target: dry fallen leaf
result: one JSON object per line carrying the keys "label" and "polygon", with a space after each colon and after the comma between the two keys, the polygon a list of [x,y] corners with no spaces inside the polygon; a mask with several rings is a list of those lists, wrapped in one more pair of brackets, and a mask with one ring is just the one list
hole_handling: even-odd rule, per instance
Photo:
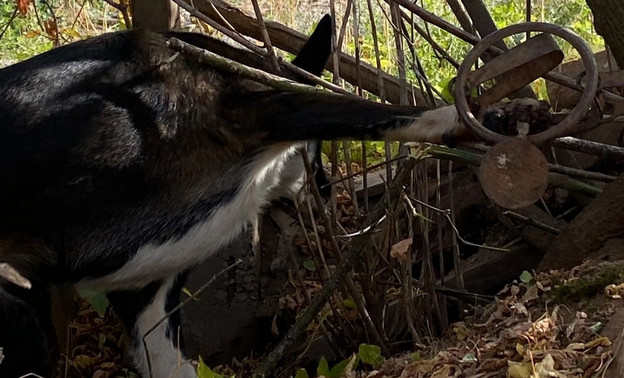
{"label": "dry fallen leaf", "polygon": [[17,8],[22,15],[24,16],[27,14],[29,3],[30,5],[31,0],[17,0]]}
{"label": "dry fallen leaf", "polygon": [[507,378],[531,378],[532,368],[530,362],[518,363],[509,361],[509,367],[507,371]]}
{"label": "dry fallen leaf", "polygon": [[520,301],[521,303],[525,304],[531,301],[535,300],[539,298],[538,286],[536,285],[532,285],[534,286],[529,287],[527,291],[522,297]]}
{"label": "dry fallen leaf", "polygon": [[610,284],[605,287],[605,294],[609,297],[613,299],[621,299],[624,294],[624,283],[618,285],[612,284]]}
{"label": "dry fallen leaf", "polygon": [[400,261],[405,261],[407,258],[407,253],[409,249],[413,242],[413,238],[409,238],[400,241],[395,244],[391,247],[390,256]]}
{"label": "dry fallen leaf", "polygon": [[535,365],[535,373],[536,378],[556,377],[560,376],[555,369],[555,362],[551,354],[547,354],[542,361]]}
{"label": "dry fallen leaf", "polygon": [[611,346],[611,342],[609,338],[602,336],[604,337],[599,337],[586,343],[585,344],[585,348],[588,349],[598,346],[608,347]]}

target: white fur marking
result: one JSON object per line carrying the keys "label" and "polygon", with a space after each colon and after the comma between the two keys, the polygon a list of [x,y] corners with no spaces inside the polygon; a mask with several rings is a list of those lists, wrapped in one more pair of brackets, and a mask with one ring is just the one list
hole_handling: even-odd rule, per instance
{"label": "white fur marking", "polygon": [[193,378],[197,376],[195,369],[190,362],[183,357],[179,349],[174,346],[173,339],[177,335],[177,330],[169,330],[172,339],[167,338],[166,333],[169,327],[169,322],[165,321],[152,331],[149,335],[145,335],[153,326],[165,316],[165,304],[168,292],[173,284],[174,277],[165,281],[159,289],[153,300],[137,318],[134,331],[138,334],[139,340],[133,340],[131,354],[134,362],[143,377],[150,377],[147,356],[142,339],[145,337],[151,370],[153,378]]}
{"label": "white fur marking", "polygon": [[453,105],[425,111],[408,126],[401,128],[390,130],[386,133],[386,140],[410,141],[419,142],[441,143],[445,134],[449,134],[461,125],[458,120],[456,109]]}
{"label": "white fur marking", "polygon": [[207,220],[193,227],[177,240],[170,240],[159,245],[149,244],[142,247],[133,258],[117,271],[101,278],[80,281],[78,285],[81,290],[89,291],[103,289],[107,291],[124,290],[144,287],[155,280],[170,277],[202,261],[236,238],[260,212],[269,199],[270,190],[280,182],[280,173],[288,157],[294,153],[299,146],[298,144],[282,143],[271,147],[261,154],[249,167],[244,181],[237,195],[230,201],[221,205]]}

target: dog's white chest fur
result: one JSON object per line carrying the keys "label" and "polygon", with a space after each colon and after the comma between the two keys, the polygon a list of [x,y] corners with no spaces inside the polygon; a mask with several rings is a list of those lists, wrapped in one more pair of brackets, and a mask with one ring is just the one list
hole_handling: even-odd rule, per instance
{"label": "dog's white chest fur", "polygon": [[89,291],[104,288],[108,291],[135,289],[144,287],[153,281],[170,277],[189,268],[215,253],[243,232],[259,213],[270,198],[270,193],[280,181],[280,174],[288,157],[294,153],[299,145],[284,143],[279,145],[275,145],[260,154],[254,162],[248,166],[245,173],[246,177],[234,198],[222,204],[204,221],[193,226],[181,237],[169,240],[161,244],[147,244],[140,248],[136,255],[114,273],[96,279],[84,280],[77,284],[81,289]]}

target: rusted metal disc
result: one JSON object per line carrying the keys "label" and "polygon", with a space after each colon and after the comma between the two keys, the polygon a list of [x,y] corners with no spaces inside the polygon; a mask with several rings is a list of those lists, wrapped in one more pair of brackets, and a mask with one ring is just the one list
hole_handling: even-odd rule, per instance
{"label": "rusted metal disc", "polygon": [[492,132],[482,125],[471,112],[467,101],[465,84],[472,67],[482,53],[489,49],[494,43],[511,35],[532,31],[542,32],[558,36],[569,42],[579,53],[584,64],[587,75],[587,81],[580,100],[564,120],[547,130],[527,137],[531,142],[538,145],[561,136],[570,135],[578,131],[578,123],[591,107],[598,87],[598,72],[593,52],[581,37],[569,30],[557,25],[546,23],[533,22],[512,25],[488,35],[471,50],[459,68],[455,88],[455,97],[458,114],[463,122],[479,137],[490,142],[502,142],[510,137]]}
{"label": "rusted metal disc", "polygon": [[548,182],[548,167],[547,160],[537,147],[524,138],[514,137],[494,145],[483,157],[479,170],[479,178],[483,189],[487,196],[500,206],[509,209],[514,209],[529,206],[539,199],[546,189]]}

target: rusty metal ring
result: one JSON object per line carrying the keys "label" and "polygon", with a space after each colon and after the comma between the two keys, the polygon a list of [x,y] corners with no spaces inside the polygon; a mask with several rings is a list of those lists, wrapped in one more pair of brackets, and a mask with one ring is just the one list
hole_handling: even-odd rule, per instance
{"label": "rusty metal ring", "polygon": [[460,66],[455,87],[455,105],[460,118],[476,135],[487,141],[497,143],[512,137],[498,134],[484,127],[473,115],[467,102],[465,85],[471,69],[481,54],[487,50],[496,42],[511,35],[533,31],[552,34],[562,38],[571,44],[579,53],[584,64],[587,77],[587,83],[577,104],[563,120],[549,129],[537,134],[529,135],[528,140],[537,145],[559,137],[575,133],[577,124],[590,109],[597,91],[599,78],[596,62],[592,51],[583,39],[578,35],[570,30],[554,24],[537,22],[531,22],[512,25],[494,32],[483,39],[470,51]]}

